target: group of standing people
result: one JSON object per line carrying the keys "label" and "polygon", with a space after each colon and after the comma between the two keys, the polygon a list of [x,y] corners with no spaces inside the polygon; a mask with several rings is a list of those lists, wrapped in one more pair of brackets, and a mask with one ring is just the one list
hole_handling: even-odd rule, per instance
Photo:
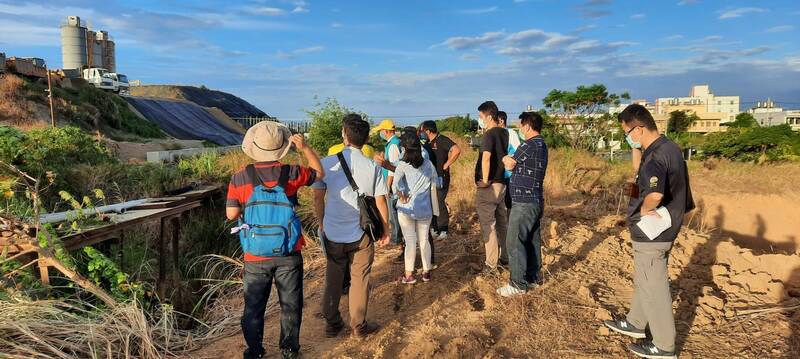
{"label": "group of standing people", "polygon": [[[264,354],[263,342],[264,314],[273,281],[276,287],[281,308],[280,348],[284,358],[298,358],[303,302],[303,261],[300,252],[305,243],[294,208],[299,187],[309,186],[313,189],[320,244],[327,261],[322,306],[326,337],[337,337],[346,325],[338,308],[342,295],[348,296],[350,327],[354,336],[365,337],[377,331],[380,327],[367,319],[375,246],[387,246],[390,242],[404,246],[397,259],[405,263],[399,283],[431,282],[434,268],[434,240],[448,239],[449,213],[446,202],[450,184],[450,170],[462,151],[452,140],[439,133],[435,121],[425,121],[417,127],[406,127],[399,132],[391,120],[383,120],[374,130],[359,114],[349,114],[342,119],[342,144],[331,147],[323,160],[306,144],[303,135],[291,135],[287,127],[274,122],[262,122],[249,129],[242,145],[243,151],[257,162],[231,176],[225,211],[229,220],[240,220],[237,228],[244,251],[244,311],[241,324],[247,347],[244,358],[261,358]],[[490,100],[478,106],[481,139],[474,174],[476,210],[486,251],[482,275],[494,276],[508,269],[509,282],[496,290],[503,298],[521,295],[542,285],[541,222],[544,206],[544,180],[548,162],[548,150],[542,135],[543,117],[534,111],[519,114],[518,132],[508,127],[507,116]],[[634,302],[627,318],[604,323],[616,331],[643,339],[645,325],[653,332],[654,340],[630,349],[636,354],[668,356],[674,352],[674,329],[665,260],[681,222],[680,217],[691,201],[685,165],[681,168],[675,155],[675,145],[659,135],[651,118],[637,109],[624,111],[620,121],[634,152],[634,163],[642,199],[632,199],[630,221],[634,238],[635,286]],[[667,206],[674,226],[652,244],[632,229],[641,217],[655,214],[658,206]],[[364,198],[372,198],[379,217],[380,236],[366,231],[361,220]],[[292,145],[309,162],[307,166],[280,163]],[[366,142],[377,131],[386,143],[383,153],[376,153]],[[416,247],[420,248],[422,272],[416,277]],[[638,128],[638,141],[631,140]]]}

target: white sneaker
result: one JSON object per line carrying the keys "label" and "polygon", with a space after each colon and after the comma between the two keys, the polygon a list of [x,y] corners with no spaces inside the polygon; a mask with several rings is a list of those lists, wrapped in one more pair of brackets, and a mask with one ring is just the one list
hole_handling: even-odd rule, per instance
{"label": "white sneaker", "polygon": [[438,240],[442,240],[447,239],[448,235],[447,231],[442,231],[439,235],[437,239]]}
{"label": "white sneaker", "polygon": [[509,284],[507,284],[507,285],[500,288],[498,288],[496,292],[503,297],[511,297],[525,294],[527,292],[522,290],[521,290]]}
{"label": "white sneaker", "polygon": [[437,237],[437,232],[432,228],[430,228],[429,233],[430,231],[431,238],[436,239]]}

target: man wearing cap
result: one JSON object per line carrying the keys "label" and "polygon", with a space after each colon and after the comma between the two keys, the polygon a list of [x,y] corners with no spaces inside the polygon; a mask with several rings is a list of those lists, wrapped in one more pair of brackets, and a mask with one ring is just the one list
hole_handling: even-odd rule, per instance
{"label": "man wearing cap", "polygon": [[[391,192],[395,167],[399,164],[401,153],[400,140],[396,135],[396,128],[392,119],[384,119],[378,126],[372,129],[371,133],[378,132],[381,138],[386,141],[383,156],[375,155],[374,158],[375,162],[383,168],[382,172],[387,186],[390,190],[388,197],[389,219],[391,227],[391,242],[395,244],[402,244],[402,234],[400,229],[396,206],[397,199]],[[403,258],[404,254],[402,251],[398,258]]]}
{"label": "man wearing cap", "polygon": [[[367,311],[369,298],[371,269],[374,258],[375,244],[360,226],[359,195],[373,197],[380,213],[384,233],[382,238],[376,240],[380,246],[388,244],[389,238],[388,210],[386,203],[387,188],[379,167],[371,160],[363,155],[361,148],[369,137],[369,124],[357,114],[348,114],[343,121],[343,137],[347,147],[338,155],[325,157],[321,162],[326,172],[325,179],[314,184],[314,210],[320,224],[319,228],[327,261],[324,291],[322,299],[322,310],[326,323],[324,334],[328,337],[337,337],[345,326],[339,308],[343,285],[347,275],[350,279],[350,287],[348,296],[350,323],[353,336],[362,337],[377,331],[378,325],[367,321]],[[354,191],[338,156],[342,156],[359,191]]]}
{"label": "man wearing cap", "polygon": [[[284,358],[297,358],[300,347],[299,340],[303,303],[303,261],[300,251],[306,241],[301,236],[291,255],[279,257],[261,257],[248,253],[244,253],[244,308],[241,325],[246,343],[248,347],[244,354],[244,358],[260,358],[266,353],[263,344],[264,316],[273,281],[277,288],[281,309],[281,328],[279,346]],[[323,168],[318,155],[306,144],[303,135],[293,135],[285,125],[270,121],[266,121],[256,124],[247,131],[242,144],[242,151],[255,161],[254,165],[256,178],[252,178],[247,168],[241,169],[232,176],[228,190],[226,205],[226,215],[229,220],[236,220],[242,215],[244,207],[253,192],[256,183],[260,183],[267,187],[273,187],[277,185],[282,172],[286,174],[284,191],[292,203],[297,203],[297,192],[300,187],[307,186],[323,178]],[[297,165],[284,165],[279,161],[290,151],[291,145],[308,160],[309,167]]]}

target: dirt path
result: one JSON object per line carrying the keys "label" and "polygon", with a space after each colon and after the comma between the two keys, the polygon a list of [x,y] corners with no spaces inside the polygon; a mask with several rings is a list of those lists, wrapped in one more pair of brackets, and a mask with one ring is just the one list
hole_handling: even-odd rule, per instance
{"label": "dirt path", "polygon": [[[512,299],[501,299],[493,291],[507,280],[507,276],[487,278],[476,276],[482,262],[482,245],[475,216],[457,212],[454,226],[458,228],[448,240],[436,242],[436,260],[439,266],[432,282],[407,286],[396,283],[403,266],[390,260],[398,253],[397,249],[379,250],[373,272],[374,287],[370,303],[369,318],[382,325],[382,330],[367,340],[352,339],[347,332],[334,340],[323,336],[324,322],[319,314],[323,267],[321,261],[314,260],[307,270],[306,289],[306,305],[301,333],[302,350],[306,358],[331,357],[356,358],[409,358],[432,357],[456,358],[569,357],[627,357],[625,346],[630,340],[609,333],[599,325],[600,320],[609,318],[611,313],[624,313],[631,296],[632,259],[627,231],[620,223],[621,217],[587,218],[579,204],[551,203],[544,224],[546,229],[555,221],[551,247],[545,249],[545,285],[527,295]],[[734,299],[732,294],[724,293],[715,282],[710,269],[714,261],[694,253],[702,253],[705,243],[710,243],[687,229],[673,252],[671,268],[680,345],[683,349],[681,357],[725,358],[733,356],[755,358],[778,357],[797,357],[798,348],[790,349],[790,318],[781,313],[752,318],[726,318],[725,303]],[[241,335],[236,335],[219,341],[192,356],[214,358],[238,358],[245,347]],[[268,313],[265,344],[271,354],[277,353],[277,308]],[[744,294],[740,306],[759,302],[756,298]],[[347,310],[345,299],[341,308],[345,319]]]}

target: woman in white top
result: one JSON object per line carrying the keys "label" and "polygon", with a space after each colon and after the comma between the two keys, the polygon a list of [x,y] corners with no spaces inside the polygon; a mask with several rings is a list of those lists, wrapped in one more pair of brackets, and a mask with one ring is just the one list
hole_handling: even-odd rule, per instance
{"label": "woman in white top", "polygon": [[398,218],[405,242],[405,272],[400,281],[405,284],[412,284],[416,282],[414,275],[417,242],[419,242],[423,270],[422,279],[425,283],[431,279],[431,249],[428,234],[433,214],[431,198],[431,187],[435,182],[437,175],[434,165],[427,159],[423,157],[423,150],[418,135],[413,131],[405,131],[401,137],[401,146],[403,150],[403,154],[394,174],[393,191],[399,195],[400,199],[397,204]]}

